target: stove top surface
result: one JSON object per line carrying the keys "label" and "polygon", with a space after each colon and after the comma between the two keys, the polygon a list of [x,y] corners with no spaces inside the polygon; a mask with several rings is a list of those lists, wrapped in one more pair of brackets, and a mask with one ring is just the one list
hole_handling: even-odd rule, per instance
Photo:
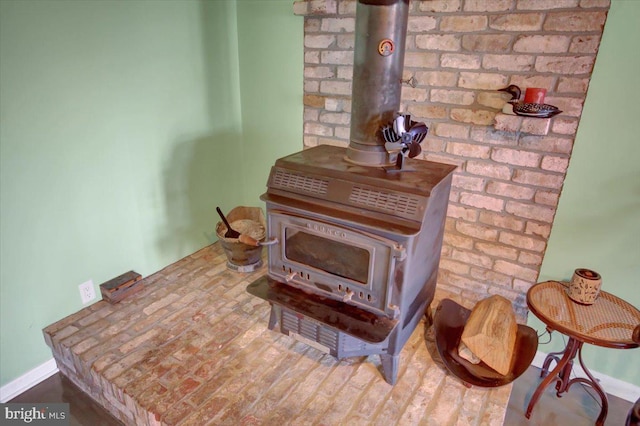
{"label": "stove top surface", "polygon": [[346,148],[327,145],[321,145],[289,155],[278,160],[274,166],[324,177],[330,179],[352,181],[396,191],[429,196],[433,188],[455,170],[458,166],[422,160],[406,159],[404,168],[399,171],[387,171],[383,166],[364,166],[355,164],[346,160]]}

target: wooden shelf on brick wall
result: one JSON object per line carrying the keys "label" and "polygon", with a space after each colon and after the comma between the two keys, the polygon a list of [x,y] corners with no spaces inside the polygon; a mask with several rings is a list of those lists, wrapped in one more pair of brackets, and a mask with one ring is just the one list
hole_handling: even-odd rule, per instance
{"label": "wooden shelf on brick wall", "polygon": [[494,128],[497,130],[516,133],[517,132],[522,132],[535,135],[547,135],[550,128],[551,118],[546,118],[526,117],[515,115],[500,113],[498,113],[495,118]]}

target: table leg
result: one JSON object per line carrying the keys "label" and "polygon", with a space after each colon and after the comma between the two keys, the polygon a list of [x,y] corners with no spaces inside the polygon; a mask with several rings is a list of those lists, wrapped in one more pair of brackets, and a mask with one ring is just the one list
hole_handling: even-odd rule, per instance
{"label": "table leg", "polygon": [[566,386],[567,391],[571,385],[576,382],[584,383],[588,385],[597,392],[601,399],[602,404],[600,413],[597,419],[596,424],[598,426],[603,426],[608,413],[608,399],[606,394],[598,382],[587,368],[583,361],[581,351],[581,347],[578,353],[578,358],[581,366],[588,378],[589,379],[578,377],[573,379],[568,382]]}
{"label": "table leg", "polygon": [[572,369],[573,365],[573,361],[581,349],[583,343],[572,338],[570,338],[565,349],[565,353],[568,353],[568,360],[563,366],[558,376],[558,380],[556,384],[556,396],[561,397],[563,393],[567,391],[570,384],[570,376]]}
{"label": "table leg", "polygon": [[[556,367],[544,378],[535,391],[527,408],[525,415],[527,419],[529,419],[533,408],[548,385],[555,380],[556,382],[556,396],[561,397],[563,393],[567,392],[572,384],[578,382],[586,384],[590,386],[597,392],[601,399],[602,403],[602,408],[596,423],[597,426],[603,426],[608,412],[608,400],[606,394],[598,382],[587,368],[582,358],[581,350],[583,343],[570,337],[566,347],[563,352],[550,353],[545,359],[543,366],[543,375],[547,372],[552,360],[557,362]],[[577,354],[581,366],[588,378],[584,378],[578,377],[571,380],[570,376],[574,360]]]}
{"label": "table leg", "polygon": [[564,353],[564,351],[559,351],[561,352],[552,352],[547,355],[543,363],[542,369],[541,370],[540,377],[544,377],[548,374],[549,370],[549,367],[552,361],[554,361],[557,363],[560,361],[561,357]]}
{"label": "table leg", "polygon": [[[544,378],[535,391],[528,405],[525,415],[529,420],[533,408],[541,396],[548,385],[555,380],[556,382],[556,391],[557,396],[561,396],[561,394],[567,390],[570,383],[569,377],[573,363],[573,360],[581,347],[583,343],[571,338],[570,338],[564,351],[553,354],[551,358],[545,360],[546,370],[549,366],[551,359],[557,360],[557,364],[553,370]],[[557,355],[562,354],[562,358],[558,359]]]}

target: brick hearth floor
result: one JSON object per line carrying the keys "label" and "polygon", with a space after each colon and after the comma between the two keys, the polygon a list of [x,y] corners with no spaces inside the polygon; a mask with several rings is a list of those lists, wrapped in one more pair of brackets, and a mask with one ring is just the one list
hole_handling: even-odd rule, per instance
{"label": "brick hearth floor", "polygon": [[490,389],[463,386],[461,382],[447,373],[438,358],[430,328],[425,332],[424,321],[419,325],[402,351],[397,384],[393,387],[382,379],[378,355],[339,360],[268,328],[269,303],[246,293],[246,286],[265,272],[265,267],[248,274],[229,270],[221,247],[217,242],[146,278],[144,290],[115,305],[100,301],[46,328],[44,334],[61,372],[127,425],[306,425],[410,424],[441,425],[502,425],[512,385]]}

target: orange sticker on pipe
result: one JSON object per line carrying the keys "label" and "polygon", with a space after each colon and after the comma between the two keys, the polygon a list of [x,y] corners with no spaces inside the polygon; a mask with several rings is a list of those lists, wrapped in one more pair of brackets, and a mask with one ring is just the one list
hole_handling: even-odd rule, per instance
{"label": "orange sticker on pipe", "polygon": [[394,50],[395,47],[393,41],[389,39],[384,39],[379,43],[378,47],[378,51],[380,55],[384,56],[388,56],[392,54]]}

